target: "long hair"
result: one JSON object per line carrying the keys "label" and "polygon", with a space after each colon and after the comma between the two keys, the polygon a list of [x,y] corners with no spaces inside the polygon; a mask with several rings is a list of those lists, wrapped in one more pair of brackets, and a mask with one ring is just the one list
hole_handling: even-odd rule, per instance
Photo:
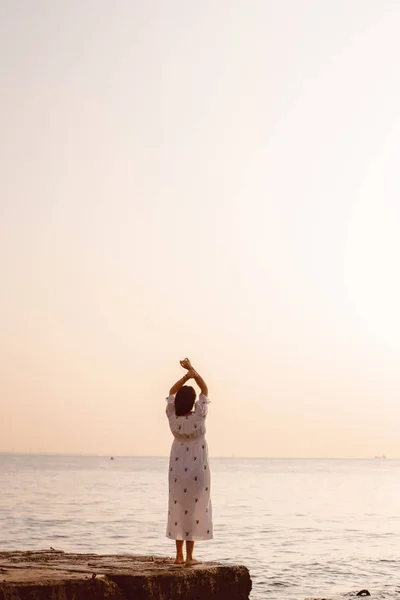
{"label": "long hair", "polygon": [[193,387],[189,386],[182,386],[177,393],[175,397],[175,412],[176,416],[182,416],[190,412],[193,408],[196,398],[196,393]]}

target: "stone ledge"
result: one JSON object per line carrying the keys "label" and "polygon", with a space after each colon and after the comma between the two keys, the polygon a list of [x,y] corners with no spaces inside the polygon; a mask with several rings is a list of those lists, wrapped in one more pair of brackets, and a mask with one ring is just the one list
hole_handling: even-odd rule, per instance
{"label": "stone ledge", "polygon": [[243,566],[230,566],[210,562],[188,567],[174,565],[172,559],[147,556],[79,554],[66,553],[55,550],[48,551],[18,552],[0,552],[0,600],[248,600],[251,589],[251,581],[248,569]]}

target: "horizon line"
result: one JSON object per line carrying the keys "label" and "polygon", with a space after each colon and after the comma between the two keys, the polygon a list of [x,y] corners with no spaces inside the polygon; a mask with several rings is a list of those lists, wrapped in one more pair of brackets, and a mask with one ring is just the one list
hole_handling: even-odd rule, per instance
{"label": "horizon line", "polygon": [[[271,460],[400,460],[400,457],[388,457],[384,454],[380,455],[359,457],[345,456],[320,456],[316,457],[304,456],[299,457],[289,456],[238,456],[234,455],[228,455],[210,456],[211,459],[248,459]],[[118,454],[102,454],[90,453],[68,452],[58,452],[46,451],[40,452],[0,451],[0,456],[10,455],[23,456],[54,456],[73,457],[114,458],[158,458],[169,459],[169,454],[164,455]]]}

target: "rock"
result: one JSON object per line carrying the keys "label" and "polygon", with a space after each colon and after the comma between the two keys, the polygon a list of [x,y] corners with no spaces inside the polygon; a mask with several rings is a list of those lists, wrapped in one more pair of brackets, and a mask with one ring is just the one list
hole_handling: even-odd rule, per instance
{"label": "rock", "polygon": [[230,566],[217,563],[202,563],[191,567],[175,566],[172,559],[145,556],[121,555],[70,554],[50,550],[31,552],[0,552],[0,569],[4,580],[0,585],[0,600],[113,600],[248,600],[251,589],[251,581],[248,569],[243,566]]}
{"label": "rock", "polygon": [[369,596],[371,595],[369,591],[367,589],[363,589],[361,590],[355,595],[360,596]]}

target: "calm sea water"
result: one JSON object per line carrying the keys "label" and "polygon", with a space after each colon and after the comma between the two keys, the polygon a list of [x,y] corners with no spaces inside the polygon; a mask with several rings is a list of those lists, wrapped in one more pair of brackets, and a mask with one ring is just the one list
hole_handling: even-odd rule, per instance
{"label": "calm sea water", "polygon": [[[380,460],[215,459],[211,460],[215,541],[198,543],[198,558],[245,564],[250,568],[253,581],[252,599],[277,599],[336,596],[346,597],[363,588],[368,588],[374,598],[398,598],[400,593],[400,461]],[[172,555],[174,546],[164,536],[167,500],[167,458],[89,457],[0,455],[0,549],[44,549],[50,546],[67,551]]]}

